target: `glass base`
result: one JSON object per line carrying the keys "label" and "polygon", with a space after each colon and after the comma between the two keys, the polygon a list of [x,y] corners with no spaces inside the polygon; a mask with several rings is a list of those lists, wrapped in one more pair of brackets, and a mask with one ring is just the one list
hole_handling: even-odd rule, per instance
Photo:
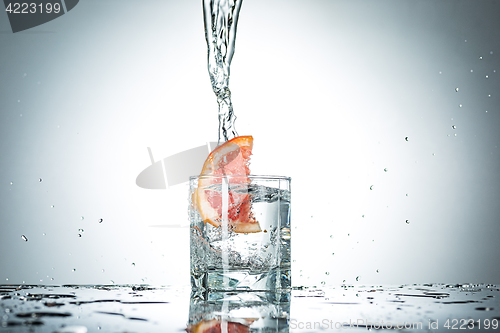
{"label": "glass base", "polygon": [[220,291],[275,291],[290,290],[291,286],[291,273],[290,269],[284,269],[277,268],[262,272],[254,272],[247,270],[210,270],[197,276],[191,273],[191,282],[192,290],[215,292]]}

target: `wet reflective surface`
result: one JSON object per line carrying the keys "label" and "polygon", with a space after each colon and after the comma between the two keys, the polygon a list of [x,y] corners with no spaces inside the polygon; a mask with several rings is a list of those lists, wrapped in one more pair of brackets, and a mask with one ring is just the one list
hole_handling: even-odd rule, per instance
{"label": "wet reflective surface", "polygon": [[155,287],[142,285],[102,286],[69,285],[63,286],[0,285],[0,332],[70,332],[75,333],[98,332],[321,332],[338,330],[359,331],[387,329],[392,328],[407,332],[431,331],[436,332],[447,332],[460,329],[479,331],[498,331],[500,326],[500,290],[497,285],[477,284],[448,285],[444,284],[420,284],[416,285],[386,286],[341,286],[317,289],[309,288],[296,288],[289,293],[217,293],[192,295],[189,286],[177,287]]}

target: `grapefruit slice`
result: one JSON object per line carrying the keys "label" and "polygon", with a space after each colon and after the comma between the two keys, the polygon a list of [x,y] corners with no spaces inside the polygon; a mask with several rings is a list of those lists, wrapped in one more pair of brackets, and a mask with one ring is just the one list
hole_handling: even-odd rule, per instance
{"label": "grapefruit slice", "polygon": [[[219,146],[211,152],[204,164],[198,183],[198,185],[193,202],[195,202],[201,217],[205,223],[209,223],[216,227],[220,226],[222,222],[222,197],[221,192],[210,188],[211,185],[222,184],[225,175],[230,187],[241,184],[243,188],[250,183],[250,179],[246,176],[250,175],[249,162],[253,146],[253,136],[240,136],[234,138]],[[234,232],[241,233],[252,233],[261,231],[260,225],[255,219],[252,214],[250,196],[246,191],[239,191],[229,190],[228,221],[230,227]],[[219,177],[202,177],[204,176],[221,176]]]}
{"label": "grapefruit slice", "polygon": [[[221,333],[222,329],[222,320],[211,319],[213,320],[204,320],[192,326],[188,327],[187,332],[192,333]],[[249,333],[249,327],[240,323],[236,322],[227,322],[227,333]]]}

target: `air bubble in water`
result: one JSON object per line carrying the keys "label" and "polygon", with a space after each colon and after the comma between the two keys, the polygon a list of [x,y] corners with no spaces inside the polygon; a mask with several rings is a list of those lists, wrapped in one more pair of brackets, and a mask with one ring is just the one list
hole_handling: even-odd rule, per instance
{"label": "air bubble in water", "polygon": [[21,236],[22,240],[24,240],[26,243],[28,240],[28,238],[24,235]]}

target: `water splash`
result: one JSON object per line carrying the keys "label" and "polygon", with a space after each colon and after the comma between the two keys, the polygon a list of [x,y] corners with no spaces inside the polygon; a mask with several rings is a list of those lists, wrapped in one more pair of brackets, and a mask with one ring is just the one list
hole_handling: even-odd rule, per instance
{"label": "water splash", "polygon": [[242,4],[242,0],[203,0],[203,6],[205,30],[205,34],[208,50],[208,69],[213,90],[216,95],[219,109],[218,112],[219,122],[218,139],[220,144],[221,140],[225,141],[238,136],[234,125],[235,117],[231,100],[231,93],[229,87],[230,65],[235,49],[235,42],[237,23],[240,9]]}

